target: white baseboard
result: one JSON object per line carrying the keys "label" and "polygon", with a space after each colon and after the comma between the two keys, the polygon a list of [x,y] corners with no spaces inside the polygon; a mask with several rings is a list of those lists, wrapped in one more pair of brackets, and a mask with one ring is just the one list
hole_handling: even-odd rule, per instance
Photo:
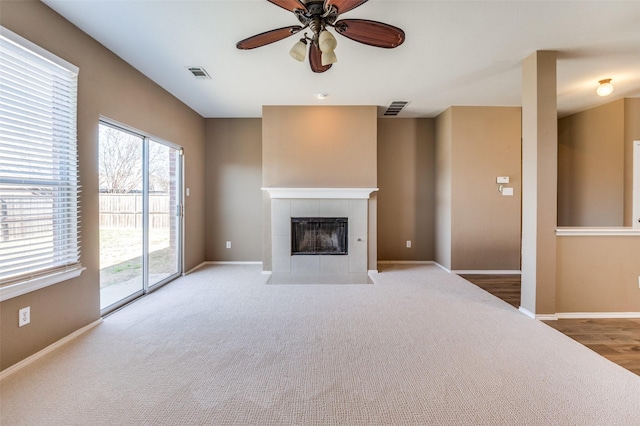
{"label": "white baseboard", "polygon": [[452,270],[451,272],[459,275],[463,274],[476,275],[521,275],[521,270]]}
{"label": "white baseboard", "polygon": [[57,341],[32,355],[0,372],[0,381],[21,369],[69,342],[91,329],[102,323],[103,319],[101,318],[81,328]]}
{"label": "white baseboard", "polygon": [[556,320],[558,319],[557,314],[535,314],[523,307],[521,305],[518,309],[519,311],[530,318],[542,321],[547,321]]}
{"label": "white baseboard", "polygon": [[421,261],[401,260],[380,260],[376,262],[379,264],[413,264],[417,265],[432,264],[435,262],[433,261]]}
{"label": "white baseboard", "polygon": [[531,312],[525,308],[524,309],[521,305],[518,309],[519,311],[530,318],[535,319],[536,315]]}
{"label": "white baseboard", "polygon": [[191,273],[205,266],[210,265],[262,265],[262,261],[204,261],[198,265],[183,274],[183,276]]}
{"label": "white baseboard", "polygon": [[570,312],[550,314],[534,314],[528,310],[522,307],[519,307],[519,311],[531,318],[543,321],[551,321],[563,319],[636,319],[640,318],[640,312]]}
{"label": "white baseboard", "polygon": [[206,266],[207,262],[202,262],[191,269],[185,272],[183,272],[183,276],[187,275],[194,272],[199,269],[203,267],[204,266]]}
{"label": "white baseboard", "polygon": [[559,319],[557,315],[558,314],[538,314],[534,316],[536,320],[545,321],[555,321]]}
{"label": "white baseboard", "polygon": [[558,319],[636,319],[640,318],[640,312],[569,312],[567,313],[557,313],[556,315]]}
{"label": "white baseboard", "polygon": [[436,262],[434,262],[434,264],[443,270],[448,273],[452,273],[452,271],[440,264]]}

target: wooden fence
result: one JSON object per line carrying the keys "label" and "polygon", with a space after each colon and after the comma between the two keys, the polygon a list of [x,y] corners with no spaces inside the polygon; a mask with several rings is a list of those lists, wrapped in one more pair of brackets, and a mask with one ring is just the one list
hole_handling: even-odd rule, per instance
{"label": "wooden fence", "polygon": [[[100,206],[100,228],[137,229],[142,229],[142,194],[100,194],[99,198]],[[173,203],[169,195],[165,194],[158,195],[150,193],[149,198],[150,228],[156,229],[170,228],[171,224],[171,219],[175,213],[175,202]]]}

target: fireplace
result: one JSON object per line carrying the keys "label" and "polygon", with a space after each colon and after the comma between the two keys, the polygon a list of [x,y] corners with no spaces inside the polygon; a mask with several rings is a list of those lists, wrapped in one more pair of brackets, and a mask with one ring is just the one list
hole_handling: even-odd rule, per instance
{"label": "fireplace", "polygon": [[291,255],[348,255],[348,218],[344,217],[291,217]]}
{"label": "fireplace", "polygon": [[378,188],[262,188],[269,193],[270,203],[269,243],[270,267],[269,272],[276,275],[278,280],[285,281],[292,277],[333,276],[350,277],[345,281],[362,280],[367,281],[369,243],[375,249],[375,244],[369,241],[369,195]]}

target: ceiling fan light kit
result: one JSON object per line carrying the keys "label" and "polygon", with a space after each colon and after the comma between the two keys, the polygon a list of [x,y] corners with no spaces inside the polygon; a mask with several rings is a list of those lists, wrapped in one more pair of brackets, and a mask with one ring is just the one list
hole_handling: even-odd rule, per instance
{"label": "ceiling fan light kit", "polygon": [[306,54],[307,41],[304,38],[294,44],[289,53],[291,57],[300,62],[304,61]]}
{"label": "ceiling fan light kit", "polygon": [[402,29],[387,24],[375,21],[358,19],[347,19],[337,20],[339,15],[364,4],[367,0],[267,0],[270,2],[293,13],[302,25],[295,25],[264,32],[240,41],[236,45],[237,49],[246,50],[256,48],[281,40],[308,28],[312,33],[312,37],[308,37],[306,32],[300,41],[294,44],[289,53],[295,59],[301,62],[305,59],[307,44],[310,44],[309,51],[309,61],[312,71],[318,73],[327,71],[337,60],[334,50],[337,46],[337,40],[326,28],[333,27],[337,33],[355,41],[372,46],[384,48],[394,48],[404,43],[405,35]]}

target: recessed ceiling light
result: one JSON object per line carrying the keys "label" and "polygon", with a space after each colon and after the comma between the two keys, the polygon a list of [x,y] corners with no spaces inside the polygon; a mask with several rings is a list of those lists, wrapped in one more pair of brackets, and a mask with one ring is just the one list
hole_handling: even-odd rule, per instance
{"label": "recessed ceiling light", "polygon": [[325,99],[329,96],[328,93],[317,93],[314,95],[317,99],[321,100]]}

